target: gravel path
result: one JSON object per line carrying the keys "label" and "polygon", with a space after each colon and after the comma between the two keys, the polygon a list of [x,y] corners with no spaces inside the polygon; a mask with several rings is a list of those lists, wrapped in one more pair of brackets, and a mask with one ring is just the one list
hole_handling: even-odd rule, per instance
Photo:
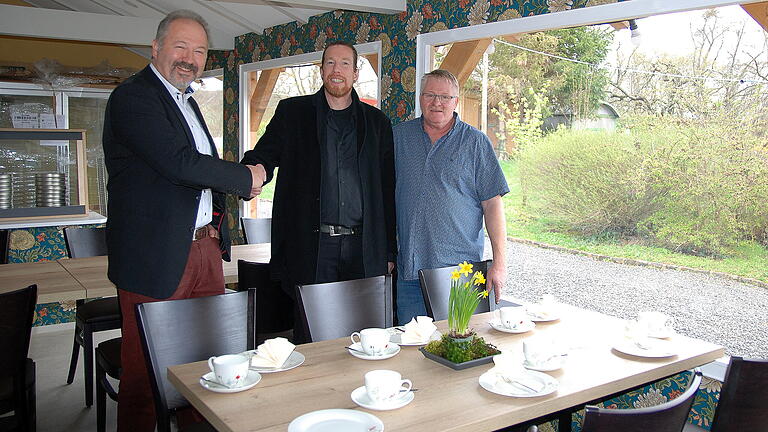
{"label": "gravel path", "polygon": [[[508,279],[505,291],[508,295],[528,301],[538,301],[544,293],[551,293],[564,303],[623,318],[635,318],[638,311],[657,310],[674,317],[674,327],[680,333],[724,346],[727,354],[755,358],[768,358],[768,289],[716,277],[684,271],[661,269],[613,263],[509,241],[507,248]],[[490,247],[486,242],[486,253],[490,253]]]}

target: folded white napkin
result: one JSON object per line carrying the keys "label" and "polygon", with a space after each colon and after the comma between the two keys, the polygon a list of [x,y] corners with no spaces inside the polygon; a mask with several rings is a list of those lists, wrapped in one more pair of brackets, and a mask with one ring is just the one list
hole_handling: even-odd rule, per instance
{"label": "folded white napkin", "polygon": [[256,367],[275,368],[281,367],[294,350],[296,346],[283,337],[276,338],[267,340],[257,347],[256,353],[251,360],[251,365]]}
{"label": "folded white napkin", "polygon": [[405,344],[414,344],[427,342],[430,338],[437,328],[433,323],[433,319],[426,316],[417,316],[404,326],[405,331],[401,336],[401,342]]}

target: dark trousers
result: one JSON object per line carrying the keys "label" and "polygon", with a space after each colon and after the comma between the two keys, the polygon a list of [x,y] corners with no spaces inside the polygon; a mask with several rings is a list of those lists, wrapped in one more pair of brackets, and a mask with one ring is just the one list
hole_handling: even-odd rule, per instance
{"label": "dark trousers", "polygon": [[[122,326],[122,346],[121,351],[122,373],[120,379],[118,398],[118,432],[151,432],[155,430],[156,418],[152,392],[136,320],[135,305],[141,303],[200,297],[212,295],[223,294],[225,285],[218,239],[207,237],[193,242],[182,278],[175,292],[167,299],[156,299],[119,289],[119,301],[123,319]],[[183,413],[177,412],[177,419],[182,427],[185,419]],[[188,421],[199,421],[193,413]]]}
{"label": "dark trousers", "polygon": [[[361,234],[337,236],[321,233],[319,241],[318,257],[315,281],[312,283],[324,283],[350,280],[363,278],[365,274],[363,265],[362,240]],[[283,290],[297,300],[294,309],[294,343],[298,344],[311,342],[311,338],[305,325],[298,301],[295,286],[296,282],[287,277],[283,282]]]}

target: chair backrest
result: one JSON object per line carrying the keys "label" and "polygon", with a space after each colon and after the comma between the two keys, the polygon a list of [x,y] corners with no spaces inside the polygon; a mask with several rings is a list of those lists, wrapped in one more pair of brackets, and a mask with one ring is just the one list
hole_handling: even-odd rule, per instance
{"label": "chair backrest", "polygon": [[244,236],[246,244],[252,244],[271,243],[271,218],[248,218],[242,217],[241,222]]}
{"label": "chair backrest", "polygon": [[[448,315],[448,306],[450,294],[451,278],[450,278],[452,271],[456,270],[458,266],[451,266],[433,269],[423,269],[419,270],[419,279],[422,293],[426,307],[427,315],[437,321],[447,319]],[[481,299],[474,313],[482,313],[492,311],[496,304],[494,290],[489,290],[489,294],[487,298]],[[492,260],[473,263],[473,271],[482,271],[484,275],[487,275],[487,269],[491,266]]]}
{"label": "chair backrest", "polygon": [[6,264],[8,261],[8,253],[10,237],[10,230],[0,230],[0,264]]}
{"label": "chair backrest", "polygon": [[31,331],[37,297],[37,285],[31,285],[22,289],[0,294],[0,345],[4,352],[0,359],[0,376],[11,376],[24,369],[29,347]]}
{"label": "chair backrest", "polygon": [[64,228],[64,236],[67,248],[69,258],[77,258],[107,255],[106,233],[106,229],[102,227],[100,228]]}
{"label": "chair backrest", "polygon": [[269,264],[238,260],[238,289],[242,291],[248,289],[254,289],[255,303],[255,333],[274,333],[286,331],[293,328],[293,320],[294,300],[281,289],[280,282],[271,280]]}
{"label": "chair backrest", "polygon": [[692,375],[688,389],[676,398],[656,406],[633,409],[607,409],[587,405],[583,424],[582,432],[613,432],[617,431],[626,432],[678,432],[682,431],[689,414],[695,396],[701,382],[701,373],[697,368]]}
{"label": "chair backrest", "polygon": [[727,370],[712,425],[711,432],[759,431],[763,432],[768,431],[768,360],[762,360],[744,359],[740,357],[732,357]]}
{"label": "chair backrest", "polygon": [[372,327],[385,328],[393,326],[392,275],[374,277],[347,281],[298,286],[299,304],[305,325],[313,342],[348,336],[353,332]]}
{"label": "chair backrest", "polygon": [[169,366],[205,360],[212,356],[242,352],[253,347],[248,342],[251,337],[249,333],[248,305],[249,293],[245,291],[235,293],[188,299],[163,301],[138,304],[136,308],[138,326],[153,392],[159,431],[170,431],[170,410],[189,405],[188,403],[167,380],[167,370]]}

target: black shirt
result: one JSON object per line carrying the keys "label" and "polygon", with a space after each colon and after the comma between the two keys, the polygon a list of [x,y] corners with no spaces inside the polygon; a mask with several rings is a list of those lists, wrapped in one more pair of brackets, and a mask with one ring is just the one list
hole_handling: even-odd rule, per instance
{"label": "black shirt", "polygon": [[321,149],[322,184],[321,195],[321,220],[323,224],[353,227],[362,225],[362,198],[358,163],[356,122],[353,104],[342,110],[328,109],[326,120],[326,136],[324,148]]}

